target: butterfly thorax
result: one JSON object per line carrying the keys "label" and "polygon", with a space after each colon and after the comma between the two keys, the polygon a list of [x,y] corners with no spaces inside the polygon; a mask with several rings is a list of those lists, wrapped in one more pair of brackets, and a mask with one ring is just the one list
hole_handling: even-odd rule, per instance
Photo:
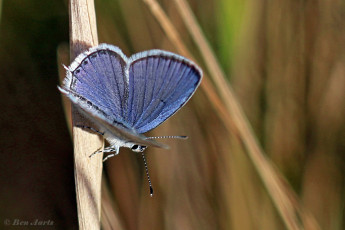
{"label": "butterfly thorax", "polygon": [[143,152],[147,147],[142,145],[138,145],[137,143],[132,142],[129,140],[115,136],[110,133],[104,132],[104,136],[103,136],[107,141],[109,143],[110,147],[114,149],[117,155],[119,152],[119,148],[122,147],[126,147],[130,149],[134,152]]}

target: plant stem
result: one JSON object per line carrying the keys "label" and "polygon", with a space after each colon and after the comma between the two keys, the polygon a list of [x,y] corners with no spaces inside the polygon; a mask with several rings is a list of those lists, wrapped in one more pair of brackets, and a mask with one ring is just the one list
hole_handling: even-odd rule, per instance
{"label": "plant stem", "polygon": [[[72,120],[73,130],[74,152],[74,167],[76,192],[79,229],[100,229],[101,194],[102,162],[102,154],[98,154],[91,158],[88,156],[103,146],[103,141],[98,135],[87,132],[75,126],[80,124],[87,125],[88,121],[80,115],[75,107],[72,107]],[[70,0],[69,4],[70,22],[70,55],[72,60],[79,54],[89,48],[98,44],[95,13],[93,0]]]}

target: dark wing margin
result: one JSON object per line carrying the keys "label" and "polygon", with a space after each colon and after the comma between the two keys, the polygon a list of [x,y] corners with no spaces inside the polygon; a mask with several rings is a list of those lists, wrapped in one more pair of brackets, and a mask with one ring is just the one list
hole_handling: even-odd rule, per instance
{"label": "dark wing margin", "polygon": [[159,125],[179,110],[191,97],[200,83],[202,78],[202,71],[198,66],[189,60],[181,56],[169,52],[158,50],[151,50],[136,54],[129,59],[128,67],[129,83],[128,111],[127,113],[126,122],[140,133],[144,133],[151,130]]}

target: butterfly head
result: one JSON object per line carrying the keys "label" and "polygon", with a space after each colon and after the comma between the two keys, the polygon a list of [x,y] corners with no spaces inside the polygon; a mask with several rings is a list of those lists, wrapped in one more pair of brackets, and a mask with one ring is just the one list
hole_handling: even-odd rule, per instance
{"label": "butterfly head", "polygon": [[134,152],[144,152],[144,151],[147,147],[148,146],[143,146],[135,144],[131,147],[131,150]]}

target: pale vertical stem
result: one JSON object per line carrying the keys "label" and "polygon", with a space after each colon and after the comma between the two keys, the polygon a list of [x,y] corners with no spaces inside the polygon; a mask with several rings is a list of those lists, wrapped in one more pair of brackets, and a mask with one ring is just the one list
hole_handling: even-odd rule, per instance
{"label": "pale vertical stem", "polygon": [[[103,140],[97,135],[76,127],[74,125],[88,125],[88,121],[80,115],[75,107],[72,107],[73,140],[74,142],[74,163],[75,180],[79,229],[100,229],[101,197],[102,160],[102,154],[97,154],[93,157],[89,159],[89,155],[103,146]],[[94,4],[93,0],[70,0],[69,4],[70,16],[70,55],[72,60],[79,54],[89,48],[98,44],[97,31]]]}

